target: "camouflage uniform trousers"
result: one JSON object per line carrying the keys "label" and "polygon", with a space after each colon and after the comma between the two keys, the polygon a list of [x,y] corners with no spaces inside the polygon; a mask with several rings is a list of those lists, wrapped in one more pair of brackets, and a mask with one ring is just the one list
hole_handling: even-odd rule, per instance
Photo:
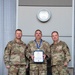
{"label": "camouflage uniform trousers", "polygon": [[9,70],[8,68],[8,75],[26,75],[26,67],[24,65],[20,66],[21,65],[16,66],[12,65],[12,67],[11,65]]}
{"label": "camouflage uniform trousers", "polygon": [[52,66],[52,75],[69,75],[69,72],[67,67],[60,65],[54,65],[56,66]]}
{"label": "camouflage uniform trousers", "polygon": [[30,64],[30,75],[47,75],[47,64]]}

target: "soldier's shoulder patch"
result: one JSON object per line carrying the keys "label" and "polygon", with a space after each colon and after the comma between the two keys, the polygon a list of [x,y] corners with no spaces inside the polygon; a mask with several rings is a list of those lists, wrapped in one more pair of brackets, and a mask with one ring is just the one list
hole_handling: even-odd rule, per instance
{"label": "soldier's shoulder patch", "polygon": [[14,42],[12,41],[10,41],[9,40],[8,45],[10,45]]}
{"label": "soldier's shoulder patch", "polygon": [[68,49],[69,49],[68,45],[63,41],[62,42],[63,46],[67,48]]}

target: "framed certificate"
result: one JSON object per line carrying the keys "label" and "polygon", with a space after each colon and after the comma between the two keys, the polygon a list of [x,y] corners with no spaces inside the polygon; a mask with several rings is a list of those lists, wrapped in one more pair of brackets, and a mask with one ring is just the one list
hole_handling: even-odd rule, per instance
{"label": "framed certificate", "polygon": [[34,53],[34,62],[37,63],[43,63],[44,60],[43,55],[44,54],[43,50],[35,50]]}

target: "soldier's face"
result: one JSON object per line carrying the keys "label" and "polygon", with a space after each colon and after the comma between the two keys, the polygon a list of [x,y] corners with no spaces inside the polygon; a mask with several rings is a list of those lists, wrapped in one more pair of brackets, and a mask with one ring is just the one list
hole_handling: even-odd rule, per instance
{"label": "soldier's face", "polygon": [[41,39],[42,35],[43,34],[39,31],[36,31],[35,36],[36,39]]}
{"label": "soldier's face", "polygon": [[52,36],[53,41],[55,41],[55,42],[59,40],[59,35],[57,33],[53,33]]}
{"label": "soldier's face", "polygon": [[15,35],[16,37],[16,39],[21,39],[22,35],[22,32],[20,31],[16,31]]}

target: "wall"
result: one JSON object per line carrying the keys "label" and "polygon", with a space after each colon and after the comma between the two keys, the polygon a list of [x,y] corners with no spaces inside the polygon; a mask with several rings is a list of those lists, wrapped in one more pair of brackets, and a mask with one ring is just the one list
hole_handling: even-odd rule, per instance
{"label": "wall", "polygon": [[16,1],[14,0],[0,0],[0,75],[7,75],[7,73],[8,73],[4,63],[3,57],[4,53],[4,49],[8,41],[12,40],[14,37],[14,32],[16,28]]}
{"label": "wall", "polygon": [[19,0],[19,6],[72,6],[72,0]]}
{"label": "wall", "polygon": [[2,75],[3,65],[2,66],[3,60],[3,45],[4,47],[3,39],[4,41],[3,34],[1,33],[5,32],[3,30],[3,18],[4,20],[3,15],[3,11],[4,13],[3,6],[3,0],[0,0],[0,74]]}

